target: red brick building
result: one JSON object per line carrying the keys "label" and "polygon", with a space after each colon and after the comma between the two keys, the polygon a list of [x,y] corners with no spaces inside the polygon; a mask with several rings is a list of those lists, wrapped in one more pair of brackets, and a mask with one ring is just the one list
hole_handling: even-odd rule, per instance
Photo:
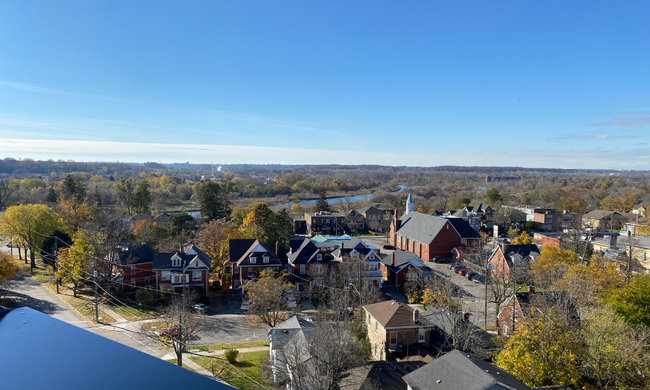
{"label": "red brick building", "polygon": [[234,239],[230,241],[230,253],[229,266],[226,271],[231,273],[231,288],[235,289],[239,288],[259,276],[261,272],[267,270],[278,271],[282,265],[276,253],[270,250],[257,240],[251,239]]}
{"label": "red brick building", "polygon": [[409,251],[415,254],[423,260],[431,260],[436,256],[451,257],[452,248],[464,246],[476,246],[480,236],[467,222],[459,218],[444,218],[411,211],[406,213],[400,218],[394,217],[391,225],[390,244],[397,248]]}
{"label": "red brick building", "polygon": [[539,250],[537,246],[533,244],[525,245],[507,245],[503,244],[496,247],[488,260],[490,270],[495,277],[508,280],[515,268],[519,267],[518,274],[521,275],[529,268],[529,260],[536,258],[539,254]]}
{"label": "red brick building", "polygon": [[127,293],[134,293],[140,288],[155,284],[155,278],[153,270],[153,259],[156,251],[148,245],[144,244],[139,246],[127,245],[120,247],[112,259],[113,263],[112,267],[113,283],[114,288],[116,288]]}
{"label": "red brick building", "polygon": [[159,253],[154,256],[153,267],[155,274],[157,291],[168,290],[177,293],[182,292],[184,288],[201,288],[207,293],[209,285],[209,275],[212,259],[194,245],[190,245],[188,249],[185,253],[180,252],[172,253]]}

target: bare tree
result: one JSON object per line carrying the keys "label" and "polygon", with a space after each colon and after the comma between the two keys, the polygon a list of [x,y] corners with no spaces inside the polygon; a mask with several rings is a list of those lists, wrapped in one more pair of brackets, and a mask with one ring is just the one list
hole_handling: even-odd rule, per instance
{"label": "bare tree", "polygon": [[9,202],[11,198],[14,193],[18,188],[18,181],[13,178],[4,178],[0,180],[0,210],[5,208]]}
{"label": "bare tree", "polygon": [[247,293],[251,303],[250,309],[251,313],[256,314],[264,324],[273,327],[284,321],[287,315],[289,309],[285,293],[293,290],[294,286],[286,282],[282,276],[277,276],[269,272],[264,271],[259,279],[245,284],[244,289]]}
{"label": "bare tree", "polygon": [[182,355],[186,350],[190,342],[203,329],[203,322],[199,320],[199,316],[192,313],[190,308],[196,299],[196,294],[187,292],[177,297],[164,309],[164,314],[161,318],[161,331],[149,331],[149,336],[155,339],[166,348],[172,348],[177,357],[177,365],[182,366]]}

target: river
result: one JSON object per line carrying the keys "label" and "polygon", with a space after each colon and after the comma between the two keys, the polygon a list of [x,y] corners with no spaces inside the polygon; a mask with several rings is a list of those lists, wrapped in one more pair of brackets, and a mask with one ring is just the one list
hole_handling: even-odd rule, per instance
{"label": "river", "polygon": [[[374,194],[368,194],[366,195],[361,195],[345,197],[339,197],[327,198],[328,203],[333,205],[340,202],[344,202],[348,201],[353,202],[359,200],[370,200]],[[305,205],[314,204],[318,199],[311,199],[309,200],[303,200],[297,203],[302,206]],[[399,185],[400,189],[391,193],[397,194],[402,192],[410,187],[402,185]],[[284,203],[279,206],[283,207],[289,207],[296,203],[292,202],[287,202],[289,203]]]}

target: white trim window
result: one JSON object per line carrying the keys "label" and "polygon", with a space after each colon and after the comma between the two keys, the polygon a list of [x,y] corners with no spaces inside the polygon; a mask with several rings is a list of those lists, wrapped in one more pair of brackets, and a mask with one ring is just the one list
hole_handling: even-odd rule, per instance
{"label": "white trim window", "polygon": [[180,259],[175,257],[176,258],[172,258],[172,265],[173,267],[177,267],[181,265],[181,261]]}
{"label": "white trim window", "polygon": [[162,271],[161,274],[161,280],[165,281],[169,281],[171,279],[170,272],[171,271]]}
{"label": "white trim window", "polygon": [[270,259],[270,257],[268,256],[264,256],[263,259],[263,263],[269,263]]}
{"label": "white trim window", "polygon": [[426,341],[426,330],[424,329],[419,329],[418,334],[419,337],[418,340],[419,343],[425,343]]}
{"label": "white trim window", "polygon": [[202,280],[202,271],[192,271],[192,280],[194,281],[198,281]]}
{"label": "white trim window", "polygon": [[250,264],[256,264],[256,258],[254,257],[250,257],[249,260],[250,260]]}
{"label": "white trim window", "polygon": [[322,254],[317,254],[317,259],[318,261],[322,260]]}
{"label": "white trim window", "polygon": [[300,264],[300,274],[305,274],[305,264]]}

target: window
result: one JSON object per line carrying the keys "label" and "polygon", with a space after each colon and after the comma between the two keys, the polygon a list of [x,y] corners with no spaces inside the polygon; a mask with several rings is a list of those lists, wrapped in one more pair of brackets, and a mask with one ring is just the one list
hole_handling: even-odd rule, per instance
{"label": "window", "polygon": [[198,281],[202,280],[202,271],[193,271],[192,274],[192,280],[194,281]]}
{"label": "window", "polygon": [[424,329],[419,329],[418,335],[419,335],[418,343],[425,343],[426,339],[426,330]]}
{"label": "window", "polygon": [[375,334],[378,334],[378,323],[375,319]]}
{"label": "window", "polygon": [[300,274],[305,274],[305,266],[306,265],[302,264],[300,266]]}
{"label": "window", "polygon": [[322,254],[317,254],[317,260],[320,260],[318,261],[322,260]]}
{"label": "window", "polygon": [[376,343],[374,347],[375,357],[378,357],[378,347]]}
{"label": "window", "polygon": [[166,281],[170,280],[170,272],[168,271],[162,271],[161,274],[161,280]]}
{"label": "window", "polygon": [[392,331],[391,333],[390,331],[390,345],[391,349],[395,349],[395,348],[397,345],[397,333],[396,331]]}
{"label": "window", "polygon": [[181,260],[178,258],[172,258],[172,266],[176,267],[180,266]]}
{"label": "window", "polygon": [[[174,274],[173,276],[172,274],[172,283],[182,283],[183,281],[182,275],[178,274]],[[189,280],[189,276],[187,273],[185,276],[185,282],[188,282]]]}
{"label": "window", "polygon": [[467,244],[467,239],[461,238],[461,244]]}
{"label": "window", "polygon": [[250,263],[252,264],[256,264],[256,258],[254,257],[250,257]]}
{"label": "window", "polygon": [[131,275],[135,275],[136,274],[136,270],[135,266],[132,266],[131,269],[130,273]]}
{"label": "window", "polygon": [[503,325],[503,335],[507,335],[508,333],[508,329],[507,325]]}
{"label": "window", "polygon": [[268,256],[264,256],[263,259],[263,263],[269,263],[270,257]]}

